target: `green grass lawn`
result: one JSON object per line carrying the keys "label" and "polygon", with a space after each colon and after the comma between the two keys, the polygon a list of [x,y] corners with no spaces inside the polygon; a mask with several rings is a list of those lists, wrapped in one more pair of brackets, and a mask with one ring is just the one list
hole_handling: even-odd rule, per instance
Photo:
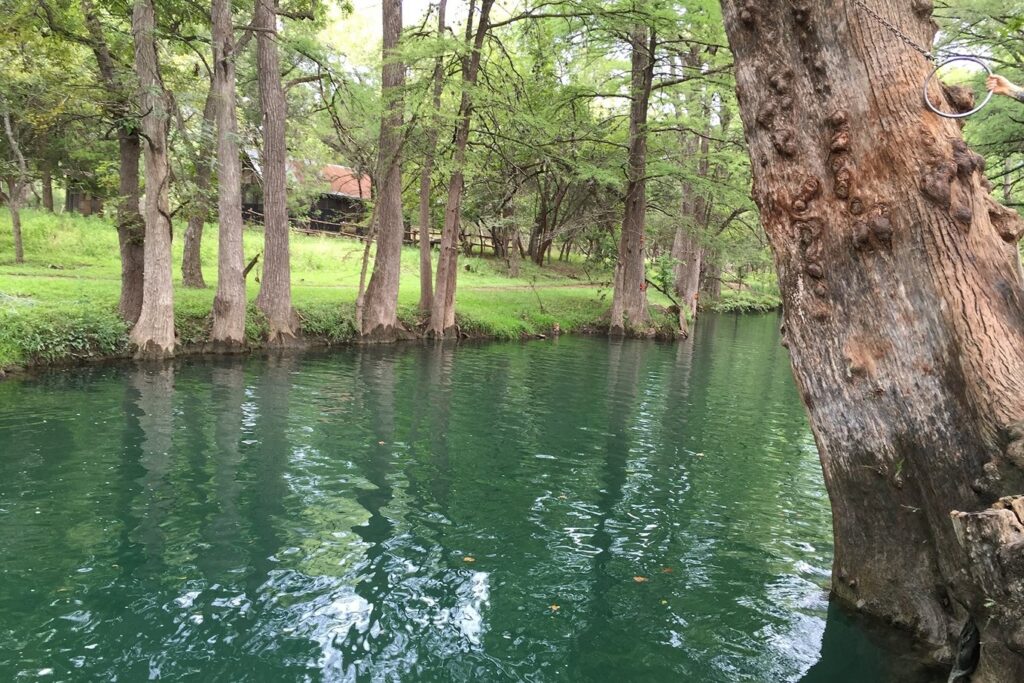
{"label": "green grass lawn", "polygon": [[[70,361],[80,357],[122,355],[128,352],[127,331],[116,312],[120,282],[120,265],[116,231],[107,219],[25,210],[22,221],[26,263],[15,266],[9,215],[5,210],[0,218],[0,369],[16,365]],[[556,323],[567,333],[599,325],[610,304],[610,273],[577,263],[557,263],[543,268],[522,260],[518,278],[509,277],[505,263],[494,258],[462,257],[459,262],[456,314],[461,328],[471,334],[509,340],[549,332]],[[353,340],[354,303],[357,292],[362,243],[347,238],[291,233],[293,303],[302,320],[304,334],[336,343]],[[217,234],[215,225],[208,225],[203,239],[202,260],[207,289],[185,289],[180,282],[180,262],[184,224],[175,224],[175,316],[179,343],[188,345],[205,341],[216,283]],[[408,247],[403,250],[399,314],[408,326],[421,324],[416,308],[419,294],[417,249]],[[262,230],[246,230],[244,243],[247,260],[262,250]],[[247,278],[250,301],[257,296],[259,265]],[[259,339],[259,317],[254,310],[250,316],[250,338]],[[655,309],[669,302],[651,289],[650,297]]]}

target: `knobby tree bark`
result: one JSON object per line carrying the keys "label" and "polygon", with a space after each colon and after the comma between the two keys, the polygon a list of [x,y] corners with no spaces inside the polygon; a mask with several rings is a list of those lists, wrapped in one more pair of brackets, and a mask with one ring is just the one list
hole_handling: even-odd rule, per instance
{"label": "knobby tree bark", "polygon": [[613,337],[628,334],[647,335],[650,325],[650,318],[647,306],[645,265],[644,260],[644,235],[646,208],[646,167],[648,107],[653,81],[655,40],[655,31],[638,25],[632,31],[630,37],[631,51],[630,122],[625,207],[614,279],[614,291],[611,311],[609,332]]}
{"label": "knobby tree bark", "polygon": [[238,133],[236,101],[235,52],[231,0],[213,0],[211,13],[214,60],[211,93],[214,103],[217,138],[219,240],[218,253],[218,275],[217,292],[214,300],[211,339],[221,350],[230,351],[241,348],[245,342],[246,289],[245,289],[242,204],[241,199],[241,166],[238,145]]}
{"label": "knobby tree bark", "polygon": [[216,120],[217,96],[215,92],[215,85],[212,77],[202,116],[200,139],[194,147],[195,177],[195,197],[189,212],[187,227],[184,235],[182,265],[182,281],[184,286],[192,288],[205,288],[201,262],[201,244],[204,225],[209,218],[210,210],[209,192],[211,184],[215,148],[208,143],[213,139]]}
{"label": "knobby tree bark", "polygon": [[472,29],[473,5],[471,1],[466,30],[467,43],[472,36],[472,48],[462,63],[462,91],[454,141],[453,168],[449,183],[434,295],[427,335],[436,338],[443,338],[455,330],[455,293],[457,278],[458,238],[461,225],[461,201],[464,182],[464,171],[473,107],[472,91],[476,83],[480,65],[482,44],[489,28],[489,15],[495,0],[481,0],[475,34]]}
{"label": "knobby tree bark", "polygon": [[111,119],[117,132],[119,160],[119,194],[116,212],[116,219],[121,262],[121,288],[118,309],[123,319],[130,324],[137,322],[142,308],[144,273],[144,246],[145,226],[139,209],[141,193],[139,177],[139,163],[142,150],[137,119],[132,112],[133,85],[137,85],[131,70],[117,61],[110,49],[98,13],[90,0],[81,0],[81,7],[90,47],[96,59],[101,83],[107,94],[106,113]]}
{"label": "knobby tree bark", "polygon": [[[738,97],[754,170],[754,194],[774,256],[784,303],[784,333],[799,390],[809,413],[833,509],[835,544],[833,591],[838,598],[914,632],[940,661],[957,658],[967,671],[983,642],[973,682],[1024,680],[1024,483],[1024,301],[1015,244],[1023,229],[1019,218],[989,198],[981,157],[968,149],[955,122],[934,116],[923,107],[920,87],[932,66],[852,0],[825,3],[722,0],[726,28],[735,59]],[[876,11],[918,43],[929,45],[935,32],[930,1],[870,0]]]}
{"label": "knobby tree bark", "polygon": [[292,307],[290,282],[289,231],[286,190],[287,153],[286,146],[286,104],[277,45],[277,0],[256,0],[252,25],[256,33],[258,86],[262,118],[263,149],[264,231],[265,241],[263,275],[256,303],[267,319],[269,327],[268,344],[287,344],[296,337],[297,321]]}
{"label": "knobby tree bark", "polygon": [[169,171],[167,144],[170,104],[160,73],[155,36],[156,18],[153,0],[136,0],[133,10],[132,23],[136,71],[139,83],[139,105],[142,112],[142,131],[146,140],[144,153],[146,186],[145,201],[145,237],[144,252],[145,270],[140,317],[131,332],[131,340],[137,347],[138,357],[159,358],[173,355],[175,345],[171,251],[171,225],[168,201]]}
{"label": "knobby tree bark", "polygon": [[440,117],[441,99],[444,81],[444,55],[440,52],[445,30],[445,19],[447,0],[439,0],[438,9],[438,26],[437,35],[439,52],[435,58],[434,69],[432,76],[432,116],[426,132],[426,150],[420,174],[418,227],[419,235],[420,277],[420,287],[419,310],[424,313],[430,313],[433,299],[432,274],[432,249],[430,237],[431,217],[430,205],[432,185],[432,177],[441,122]]}
{"label": "knobby tree bark", "polygon": [[400,279],[401,253],[404,231],[401,194],[402,190],[403,100],[401,91],[405,81],[404,66],[397,58],[402,26],[402,0],[382,0],[383,43],[382,94],[384,109],[382,113],[376,178],[380,184],[375,207],[377,226],[377,247],[372,271],[362,312],[360,333],[364,338],[379,341],[393,341],[405,333],[397,317],[397,305]]}

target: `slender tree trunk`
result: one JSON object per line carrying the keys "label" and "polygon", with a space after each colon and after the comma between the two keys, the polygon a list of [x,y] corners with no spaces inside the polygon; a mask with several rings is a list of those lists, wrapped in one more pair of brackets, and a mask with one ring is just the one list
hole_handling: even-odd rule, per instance
{"label": "slender tree trunk", "polygon": [[361,333],[363,337],[379,341],[394,341],[403,330],[397,318],[397,305],[400,279],[401,253],[404,231],[402,208],[402,185],[401,162],[403,107],[401,89],[404,84],[404,66],[396,60],[402,26],[402,13],[401,0],[382,0],[383,41],[382,96],[385,106],[381,121],[377,177],[381,181],[375,207],[378,223],[377,247],[373,269],[367,290],[362,319]]}
{"label": "slender tree trunk", "polygon": [[107,115],[117,124],[119,156],[119,193],[116,219],[121,262],[121,289],[118,310],[123,319],[131,325],[138,321],[142,306],[144,279],[144,247],[145,225],[139,211],[141,192],[139,177],[139,163],[141,148],[139,132],[133,121],[129,93],[133,90],[134,75],[116,64],[110,52],[102,26],[91,0],[80,0],[86,29],[92,41],[92,49],[96,59],[101,82],[108,96]]}
{"label": "slender tree trunk", "polygon": [[182,265],[182,279],[184,286],[192,288],[205,288],[201,260],[201,244],[204,225],[209,218],[210,210],[209,193],[212,176],[212,167],[215,156],[215,148],[209,144],[214,135],[217,99],[212,79],[204,106],[200,139],[195,151],[195,188],[197,196],[190,212],[184,237]]}
{"label": "slender tree trunk", "polygon": [[12,231],[14,251],[14,260],[16,264],[20,264],[24,263],[24,253],[20,213],[20,206],[21,202],[20,195],[22,191],[20,183],[11,177],[7,177],[8,189],[8,208],[11,218]]}
{"label": "slender tree trunk", "polygon": [[675,292],[681,304],[689,310],[691,318],[695,318],[697,314],[697,301],[703,255],[703,249],[699,240],[686,225],[680,225],[675,234],[671,254],[674,261],[674,280]]}
{"label": "slender tree trunk", "polygon": [[41,173],[42,199],[43,208],[50,213],[54,213],[53,185],[52,174],[52,168],[51,163],[47,162],[42,164],[40,169]]}
{"label": "slender tree trunk", "polygon": [[243,347],[245,341],[246,294],[244,268],[243,227],[241,192],[241,165],[237,140],[238,135],[236,100],[235,53],[231,0],[213,0],[211,13],[213,37],[214,71],[211,88],[211,96],[214,102],[217,136],[219,244],[217,293],[214,300],[211,339],[221,350],[230,351]]}
{"label": "slender tree trunk", "polygon": [[144,157],[146,182],[145,211],[144,275],[142,309],[139,318],[131,333],[131,340],[137,347],[137,356],[155,358],[173,355],[175,346],[171,249],[171,225],[168,201],[169,171],[167,149],[170,105],[160,74],[155,35],[156,19],[153,0],[136,0],[132,16],[132,30],[135,48],[135,62],[140,90],[140,109],[143,113],[142,128],[146,138]]}
{"label": "slender tree trunk", "polygon": [[[435,162],[435,156],[441,122],[440,118],[441,98],[444,80],[443,55],[439,53],[435,58],[434,71],[432,77],[432,119],[427,131],[427,149],[420,175],[419,202],[420,291],[419,310],[424,313],[430,313],[433,299],[432,274],[432,251],[430,238],[432,174]],[[438,7],[438,50],[445,35],[445,17],[447,0],[440,0]]]}
{"label": "slender tree trunk", "polygon": [[643,27],[636,27],[631,34],[632,61],[630,123],[626,202],[618,253],[609,333],[614,336],[629,334],[647,335],[650,325],[650,318],[647,306],[644,254],[646,202],[646,151],[648,106],[653,80],[655,38],[653,31]]}
{"label": "slender tree trunk", "polygon": [[292,308],[290,278],[289,231],[286,190],[287,153],[285,136],[286,126],[286,101],[281,77],[276,30],[276,0],[256,0],[252,26],[256,29],[258,85],[262,115],[264,190],[264,229],[265,241],[263,275],[256,303],[266,317],[269,325],[268,344],[286,344],[295,338],[297,322]]}
{"label": "slender tree trunk", "polygon": [[[835,547],[832,590],[838,598],[914,632],[940,660],[959,659],[964,671],[950,680],[980,683],[1024,680],[1024,504],[1024,316],[1024,300],[1015,244],[1023,229],[1019,217],[988,198],[982,159],[966,147],[957,123],[933,115],[923,107],[920,88],[932,66],[851,0],[824,5],[723,1],[726,27],[735,58],[738,97],[754,170],[754,194],[774,255],[785,309],[784,328],[796,380],[813,428],[833,509]],[[915,41],[929,46],[935,30],[928,2],[874,1],[873,8]],[[971,676],[980,641],[980,665]]]}
{"label": "slender tree trunk", "polygon": [[[462,92],[456,129],[453,159],[453,169],[448,188],[448,194],[433,304],[427,334],[436,338],[442,338],[455,329],[455,293],[457,280],[458,241],[461,224],[461,201],[464,183],[464,169],[473,109],[472,90],[476,83],[480,62],[483,41],[489,28],[489,14],[495,0],[481,0],[478,21],[470,55],[463,61]],[[470,35],[472,11],[466,35]]]}

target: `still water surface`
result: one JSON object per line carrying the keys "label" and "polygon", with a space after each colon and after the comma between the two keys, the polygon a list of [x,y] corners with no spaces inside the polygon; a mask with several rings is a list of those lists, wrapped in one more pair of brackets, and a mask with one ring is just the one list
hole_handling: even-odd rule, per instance
{"label": "still water surface", "polygon": [[126,365],[63,372],[0,384],[0,680],[109,680],[296,681],[304,680],[545,681],[908,681],[907,664],[827,601],[831,519],[815,451],[772,316],[706,318],[692,341],[675,345],[574,338],[524,344],[356,349],[283,358],[182,362],[164,370]]}

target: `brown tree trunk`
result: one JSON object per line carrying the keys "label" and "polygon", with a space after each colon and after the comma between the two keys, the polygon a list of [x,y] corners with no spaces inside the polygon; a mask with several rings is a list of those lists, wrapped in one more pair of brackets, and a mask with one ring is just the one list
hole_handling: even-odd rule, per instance
{"label": "brown tree trunk", "polygon": [[20,183],[11,177],[7,178],[8,188],[8,195],[7,202],[8,208],[11,218],[12,232],[14,251],[14,260],[15,264],[20,264],[24,263],[24,253],[20,213],[20,206],[21,202],[20,195],[22,191]]}
{"label": "brown tree trunk", "polygon": [[107,115],[117,124],[119,155],[119,193],[116,219],[121,262],[121,289],[118,310],[123,319],[130,324],[137,323],[142,307],[144,272],[144,243],[145,226],[139,210],[141,192],[139,178],[139,163],[141,148],[139,132],[133,121],[130,100],[134,75],[119,67],[111,55],[102,26],[91,0],[80,0],[85,27],[92,41],[91,46],[96,59],[101,82],[108,96]]}
{"label": "brown tree trunk", "polygon": [[479,68],[483,41],[489,28],[489,14],[495,0],[481,0],[476,34],[471,34],[472,10],[467,27],[467,36],[473,35],[472,51],[463,63],[462,78],[462,92],[457,124],[453,157],[453,170],[450,178],[434,297],[427,334],[436,338],[442,338],[455,329],[455,297],[458,251],[458,240],[461,223],[461,199],[464,182],[464,168],[473,108],[472,90],[475,85]]}
{"label": "brown tree trunk", "polygon": [[121,289],[118,310],[123,319],[130,324],[137,322],[141,313],[145,267],[144,250],[145,226],[140,210],[141,189],[139,179],[139,166],[141,151],[141,138],[136,130],[121,132],[118,137],[119,157],[119,198],[116,214],[118,237],[121,260]]}
{"label": "brown tree trunk", "polygon": [[381,121],[377,170],[376,178],[380,181],[375,209],[377,222],[377,246],[372,274],[367,288],[361,323],[361,333],[364,338],[380,341],[393,341],[404,331],[397,318],[397,313],[403,234],[401,158],[403,109],[401,90],[404,84],[404,65],[396,59],[402,27],[401,0],[382,0],[383,42],[382,97],[385,106]]}
{"label": "brown tree trunk", "polygon": [[217,292],[214,300],[211,339],[222,351],[238,350],[245,342],[246,293],[244,269],[243,228],[241,193],[241,165],[237,140],[238,135],[236,100],[235,53],[231,0],[213,0],[211,15],[214,58],[211,97],[214,102],[217,136],[219,242],[218,249],[218,273]]}
{"label": "brown tree trunk", "polygon": [[646,151],[648,106],[653,80],[655,36],[653,31],[643,27],[635,27],[630,36],[632,56],[630,121],[626,200],[616,268],[609,332],[613,336],[649,334],[650,320],[647,304],[644,253],[644,238],[646,207]]}
{"label": "brown tree trunk", "polygon": [[[988,197],[980,157],[968,149],[955,122],[937,117],[924,109],[920,88],[932,66],[852,0],[815,4],[724,0],[726,27],[735,58],[738,97],[754,170],[754,194],[773,252],[784,303],[784,328],[797,384],[810,416],[833,509],[835,544],[832,589],[838,598],[914,632],[943,661],[959,655],[967,670],[978,646],[970,627],[981,630],[979,671],[952,679],[977,683],[1024,680],[1024,508],[1018,495],[1024,488],[1024,301],[1014,242],[1021,236],[1021,220]],[[929,2],[872,1],[874,9],[918,43],[929,45],[934,33]],[[967,623],[962,648],[956,636]]]}
{"label": "brown tree trunk", "polygon": [[[427,148],[420,176],[418,225],[419,223],[420,287],[419,310],[424,313],[430,313],[433,299],[432,274],[432,251],[430,239],[431,215],[430,205],[432,185],[432,175],[440,126],[440,112],[444,73],[443,66],[443,54],[436,55],[432,80],[432,119],[427,131]],[[440,0],[438,7],[438,50],[445,36],[445,17],[447,0]]]}
{"label": "brown tree trunk", "polygon": [[256,303],[267,319],[269,327],[268,344],[286,344],[295,338],[297,323],[292,307],[290,281],[289,226],[287,210],[286,181],[287,155],[285,134],[286,128],[286,104],[280,69],[276,27],[277,20],[275,0],[256,0],[252,26],[256,30],[258,85],[262,117],[264,189],[264,231],[265,241],[263,275]]}
{"label": "brown tree trunk", "polygon": [[131,340],[137,347],[137,357],[157,358],[173,355],[175,345],[171,251],[171,226],[168,201],[169,171],[167,149],[170,102],[160,74],[155,35],[156,19],[153,0],[136,0],[132,16],[132,31],[135,49],[135,64],[140,88],[139,93],[142,127],[146,140],[144,155],[146,184],[145,203],[145,233],[144,256],[145,268],[141,314],[131,333]]}
{"label": "brown tree trunk", "polygon": [[28,183],[28,170],[27,163],[23,155],[12,125],[11,116],[7,110],[2,113],[4,133],[9,147],[14,157],[17,175],[8,177],[8,194],[7,201],[12,223],[12,232],[15,260],[16,265],[24,263],[24,251],[20,215],[20,211],[24,193]]}
{"label": "brown tree trunk", "polygon": [[52,174],[52,167],[50,163],[46,162],[40,168],[41,175],[42,197],[42,204],[44,209],[50,213],[54,213],[53,185]]}
{"label": "brown tree trunk", "polygon": [[703,254],[703,248],[698,237],[694,235],[691,228],[683,224],[678,227],[674,237],[671,255],[674,261],[674,288],[681,305],[686,306],[692,319],[697,316],[697,302]]}
{"label": "brown tree trunk", "polygon": [[187,226],[184,237],[182,264],[182,281],[184,286],[192,288],[205,288],[201,260],[201,244],[204,225],[209,218],[210,211],[209,192],[212,176],[212,166],[215,156],[215,150],[209,143],[212,138],[216,122],[217,101],[214,84],[211,79],[210,89],[207,95],[203,111],[199,144],[195,146],[195,185],[196,197],[189,214]]}

